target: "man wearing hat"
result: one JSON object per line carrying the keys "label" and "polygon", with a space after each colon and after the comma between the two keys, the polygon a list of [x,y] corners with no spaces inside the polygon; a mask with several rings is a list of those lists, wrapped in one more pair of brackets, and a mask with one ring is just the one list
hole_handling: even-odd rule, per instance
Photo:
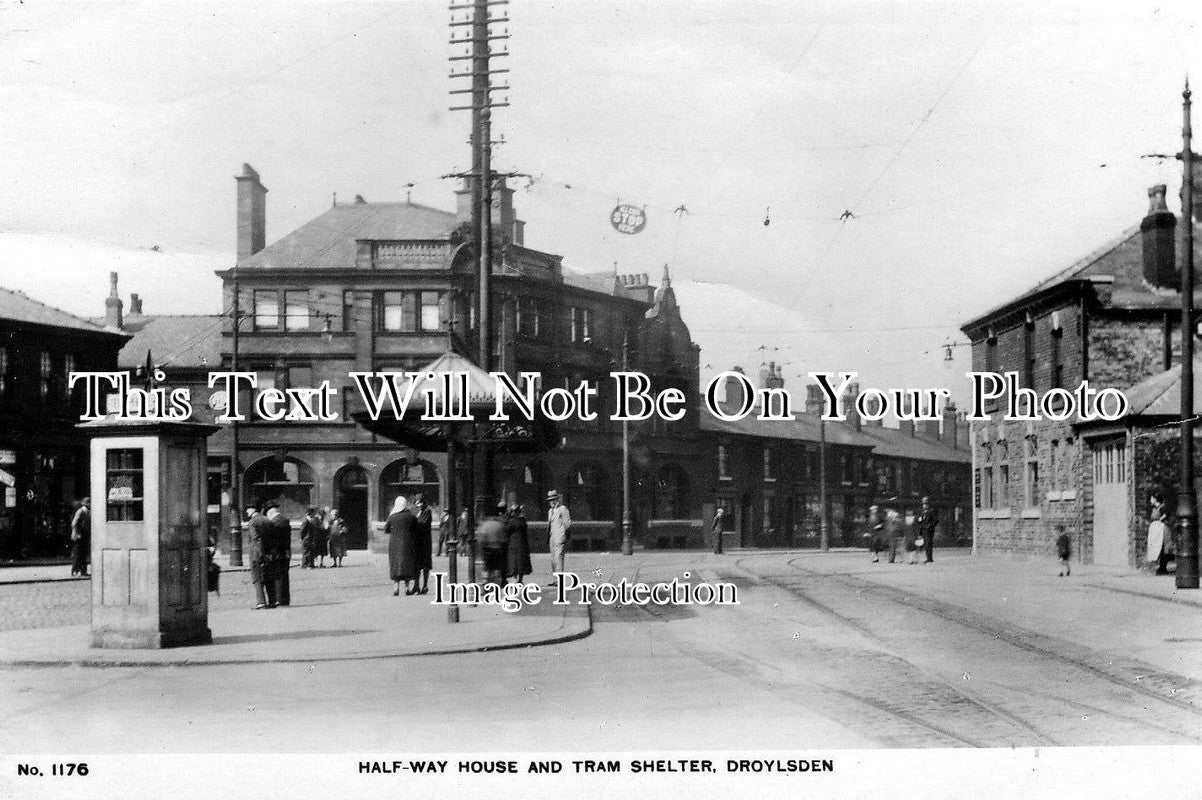
{"label": "man wearing hat", "polygon": [[548,517],[549,541],[549,547],[551,558],[552,580],[549,586],[555,586],[554,575],[565,571],[565,556],[568,534],[570,530],[571,520],[567,507],[561,502],[560,495],[557,490],[550,490],[547,495],[547,501],[549,505]]}
{"label": "man wearing hat", "polygon": [[291,554],[291,525],[288,519],[281,513],[278,502],[272,501],[265,504],[266,524],[263,561],[264,565],[264,580],[269,608],[290,605],[289,565]]}
{"label": "man wearing hat", "polygon": [[267,607],[267,600],[265,589],[263,572],[264,564],[263,560],[265,543],[270,539],[270,526],[265,516],[259,513],[258,508],[252,505],[246,508],[246,514],[248,521],[248,553],[251,579],[254,586],[257,602],[254,609],[263,609]]}

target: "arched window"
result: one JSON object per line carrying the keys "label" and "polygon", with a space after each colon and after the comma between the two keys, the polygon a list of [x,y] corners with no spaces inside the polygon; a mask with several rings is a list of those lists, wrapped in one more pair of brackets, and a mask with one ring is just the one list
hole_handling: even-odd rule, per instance
{"label": "arched window", "polygon": [[273,456],[254,463],[246,471],[244,478],[247,504],[253,504],[260,507],[271,500],[280,503],[280,512],[293,521],[302,518],[313,501],[313,472],[309,465],[302,461],[287,457]]}
{"label": "arched window", "polygon": [[567,485],[559,489],[564,495],[573,519],[586,520],[613,520],[612,501],[612,489],[605,473],[597,464],[590,462],[581,462],[572,468],[568,475]]}
{"label": "arched window", "polygon": [[429,462],[419,459],[411,460],[399,459],[387,465],[380,474],[379,498],[379,519],[387,519],[397,496],[403,495],[411,500],[416,495],[421,495],[428,506],[440,505],[440,481],[436,468]]}
{"label": "arched window", "polygon": [[692,512],[688,477],[682,468],[675,464],[665,464],[658,472],[655,483],[655,519],[685,519],[690,517]]}

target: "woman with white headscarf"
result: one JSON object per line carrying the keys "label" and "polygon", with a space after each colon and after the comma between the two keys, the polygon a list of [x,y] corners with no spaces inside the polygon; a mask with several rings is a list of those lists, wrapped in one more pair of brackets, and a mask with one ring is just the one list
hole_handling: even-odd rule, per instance
{"label": "woman with white headscarf", "polygon": [[[416,581],[418,574],[417,549],[417,519],[409,509],[406,499],[402,496],[398,496],[386,523],[386,531],[389,536],[389,561],[390,577],[395,583],[394,596],[399,596],[402,580],[405,584],[406,596],[415,594],[417,590]],[[414,587],[410,587],[409,582],[414,581]]]}

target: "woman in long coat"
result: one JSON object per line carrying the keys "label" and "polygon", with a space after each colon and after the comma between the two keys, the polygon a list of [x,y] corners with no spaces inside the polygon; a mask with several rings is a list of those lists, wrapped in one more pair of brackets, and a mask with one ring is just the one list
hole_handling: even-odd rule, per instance
{"label": "woman in long coat", "polygon": [[330,509],[328,523],[328,550],[334,567],[339,567],[346,554],[345,533],[345,524],[339,515],[337,509]]}
{"label": "woman in long coat", "polygon": [[432,513],[430,509],[420,495],[415,498],[416,518],[416,560],[420,578],[420,589],[415,585],[416,594],[427,594],[429,573],[433,566],[432,559]]}
{"label": "woman in long coat", "polygon": [[532,573],[527,522],[520,505],[515,505],[510,508],[510,512],[504,523],[504,529],[507,541],[507,557],[506,578],[511,576],[516,578],[518,583],[523,583],[525,576]]}
{"label": "woman in long coat", "polygon": [[[402,496],[398,496],[386,524],[386,531],[389,536],[389,559],[390,577],[395,583],[394,596],[399,595],[402,581],[405,582],[406,595],[416,594],[416,579],[418,574],[416,541],[417,537],[417,519],[407,507],[407,500]],[[410,588],[409,581],[414,581],[414,587]]]}

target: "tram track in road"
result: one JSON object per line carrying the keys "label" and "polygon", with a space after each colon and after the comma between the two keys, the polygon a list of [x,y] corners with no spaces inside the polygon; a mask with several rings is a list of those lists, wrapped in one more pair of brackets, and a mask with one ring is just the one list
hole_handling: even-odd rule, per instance
{"label": "tram track in road", "polygon": [[[772,649],[773,637],[763,637],[761,627],[744,626],[750,638],[746,641],[692,641],[692,637],[674,632],[671,625],[681,619],[656,607],[636,605],[637,613],[658,623],[656,637],[669,643],[678,653],[709,668],[852,728],[889,747],[982,747],[1019,743],[1013,727],[1020,727],[1021,742],[1035,736],[1041,744],[1057,744],[1048,737],[962,690],[949,693],[947,685],[893,654],[876,654],[853,648],[824,646],[816,641],[791,650]],[[926,708],[909,709],[884,692],[868,690],[856,685],[855,668],[867,664],[870,684],[892,687],[903,681],[915,690],[909,699]],[[960,710],[947,725],[932,712],[952,706]],[[982,714],[1004,722],[1011,730],[1000,730],[997,724],[982,724]],[[977,729],[993,735],[990,739],[973,734]],[[833,611],[818,604],[819,610],[828,613]],[[758,657],[761,648],[770,649]],[[965,720],[965,708],[972,720]],[[631,578],[637,580],[640,570]]]}
{"label": "tram track in road", "polygon": [[[1086,673],[1120,690],[1116,698],[1157,718],[1152,720],[1056,694],[1022,691],[997,681],[982,681],[979,686],[989,685],[1009,692],[1011,696],[996,704],[975,693],[968,692],[953,679],[942,678],[944,684],[983,709],[1054,744],[1045,732],[1034,726],[1019,713],[1013,713],[1002,706],[1015,702],[1042,719],[1049,717],[1048,702],[1061,703],[1076,713],[1085,712],[1081,719],[1100,714],[1147,731],[1196,742],[1200,740],[1198,720],[1202,713],[1193,702],[1173,696],[1182,686],[1194,683],[1182,677],[1161,672],[1131,660],[1121,664],[1138,678],[1127,677],[1122,671],[1105,668],[1087,653],[1072,653],[1065,650],[1086,648],[1055,640],[979,613],[911,592],[845,574],[808,570],[792,561],[785,562],[794,573],[811,578],[815,586],[827,581],[864,599],[890,603],[893,607],[923,612],[977,634]],[[784,591],[897,654],[888,636],[877,633],[870,625],[819,600],[793,581],[791,575],[761,575],[741,560],[734,564],[763,583]],[[1122,691],[1137,695],[1188,713],[1175,724],[1159,719],[1164,714],[1157,714],[1135,698],[1122,698]],[[1149,678],[1154,688],[1143,685]],[[1032,704],[1039,697],[1040,707]],[[1065,691],[1080,690],[1080,685]]]}
{"label": "tram track in road", "polygon": [[[978,695],[917,664],[896,652],[891,643],[868,626],[818,600],[798,587],[773,583],[795,597],[852,628],[870,640],[879,644],[885,652],[905,663],[925,679],[937,683],[987,714],[1028,735],[1034,736],[1038,744],[1046,746],[1059,746],[1058,742],[1041,729],[1018,716],[989,702]],[[786,562],[791,568],[801,570],[794,563],[795,559]]]}
{"label": "tram track in road", "polygon": [[[1036,655],[1056,659],[1076,668],[1086,671],[1116,686],[1201,717],[1202,710],[1196,703],[1174,696],[1189,690],[1202,694],[1202,686],[1187,678],[1167,673],[1148,665],[1129,663],[1141,673],[1139,680],[1135,680],[1083,657],[1075,657],[1063,651],[1071,643],[1063,642],[1061,647],[1053,646],[1055,639],[991,618],[984,614],[905,590],[844,574],[817,572],[797,566],[794,559],[786,563],[802,574],[831,579],[860,592],[869,591],[896,603],[931,614],[947,621],[992,637]],[[1148,683],[1165,685],[1167,691],[1148,688]]]}

